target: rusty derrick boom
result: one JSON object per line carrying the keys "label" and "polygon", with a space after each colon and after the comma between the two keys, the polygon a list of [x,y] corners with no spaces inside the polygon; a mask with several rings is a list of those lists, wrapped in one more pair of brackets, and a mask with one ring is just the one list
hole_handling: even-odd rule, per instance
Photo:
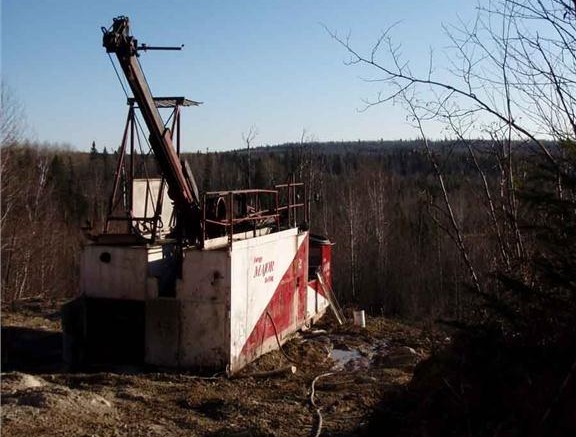
{"label": "rusty derrick boom", "polygon": [[[137,40],[129,34],[129,21],[128,17],[121,16],[114,19],[110,29],[102,28],[103,34],[103,45],[108,53],[115,53],[143,117],[150,134],[149,139],[155,158],[168,185],[168,193],[174,204],[174,210],[176,214],[176,232],[178,237],[191,242],[196,242],[200,234],[200,210],[197,189],[192,174],[184,171],[185,167],[177,155],[173,145],[171,130],[165,126],[137,58],[139,49]],[[141,49],[148,49],[144,44]]]}

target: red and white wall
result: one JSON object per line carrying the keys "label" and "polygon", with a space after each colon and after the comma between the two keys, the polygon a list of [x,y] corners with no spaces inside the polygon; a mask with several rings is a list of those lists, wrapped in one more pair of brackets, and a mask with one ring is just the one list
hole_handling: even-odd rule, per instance
{"label": "red and white wall", "polygon": [[308,256],[308,232],[299,232],[296,228],[260,237],[234,242],[231,251],[231,294],[230,325],[231,343],[230,348],[231,370],[234,371],[261,354],[278,346],[277,343],[304,324],[306,315]]}
{"label": "red and white wall", "polygon": [[[175,297],[161,297],[158,293],[157,280],[150,275],[161,251],[156,247],[93,247],[85,253],[83,277],[86,283],[83,288],[86,296],[146,301],[145,361],[150,364],[183,367],[227,367],[233,373],[263,353],[275,348],[306,323],[326,310],[328,303],[314,282],[308,282],[309,233],[294,228],[274,233],[233,241],[231,246],[224,244],[201,250],[192,248],[185,250],[182,266],[182,277],[177,280]],[[111,253],[111,261],[103,264],[99,257],[106,251]],[[329,261],[324,267],[329,268]]]}

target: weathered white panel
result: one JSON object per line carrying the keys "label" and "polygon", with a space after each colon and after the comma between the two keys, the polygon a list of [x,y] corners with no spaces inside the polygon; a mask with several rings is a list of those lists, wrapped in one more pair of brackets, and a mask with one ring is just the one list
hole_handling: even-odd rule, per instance
{"label": "weathered white panel", "polygon": [[186,367],[203,367],[224,369],[229,362],[229,332],[227,320],[227,307],[223,301],[181,301],[182,308],[181,313],[181,338],[180,365]]}
{"label": "weathered white panel", "polygon": [[314,315],[317,311],[317,296],[318,294],[315,289],[309,286],[307,286],[307,297],[306,314],[306,318],[308,319],[314,316]]}
{"label": "weathered white panel", "polygon": [[315,318],[317,314],[323,314],[330,304],[328,300],[324,296],[311,287],[309,285],[307,288],[307,300],[306,319],[311,319]]}
{"label": "weathered white panel", "polygon": [[84,247],[81,260],[81,293],[91,297],[142,300],[146,298],[148,267],[148,252],[145,246],[105,246],[93,245]]}
{"label": "weathered white panel", "polygon": [[182,279],[178,283],[176,299],[181,303],[181,331],[179,362],[180,366],[205,367],[225,367],[229,359],[230,329],[229,316],[231,280],[230,269],[230,256],[228,250],[226,248],[217,250],[205,250],[189,249],[184,252],[182,271]]}
{"label": "weathered white panel", "polygon": [[329,301],[323,296],[319,293],[318,294],[317,308],[317,313],[323,313],[330,305]]}
{"label": "weathered white panel", "polygon": [[205,250],[189,249],[184,252],[184,256],[182,268],[182,279],[178,285],[177,296],[179,299],[186,300],[192,299],[197,300],[201,298],[210,299],[226,300],[229,293],[231,281],[230,268],[231,261],[229,253],[227,249],[217,250]]}
{"label": "weathered white panel", "polygon": [[[155,209],[157,204],[161,183],[161,179],[135,179],[133,182],[132,208],[134,216],[140,218],[152,218],[156,213]],[[164,186],[161,217],[161,223],[163,226],[160,230],[161,235],[165,234],[170,230],[169,226],[173,210],[172,202],[168,195],[167,185]],[[150,236],[150,233],[141,229],[143,236]]]}
{"label": "weathered white panel", "polygon": [[226,306],[223,302],[187,300],[183,301],[171,298],[159,298],[146,302],[146,352],[145,359],[147,364],[181,367],[225,368],[228,363],[229,356],[228,347],[228,333],[226,321]]}
{"label": "weathered white panel", "polygon": [[284,274],[291,264],[298,249],[298,229],[291,229],[256,238],[233,242],[231,254],[232,259],[231,274],[231,354],[232,360],[238,357],[246,341],[279,285]]}

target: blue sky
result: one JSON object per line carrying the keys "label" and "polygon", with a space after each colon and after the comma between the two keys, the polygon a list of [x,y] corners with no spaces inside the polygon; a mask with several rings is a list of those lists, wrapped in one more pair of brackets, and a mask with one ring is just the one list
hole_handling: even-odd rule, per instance
{"label": "blue sky", "polygon": [[405,116],[400,108],[388,104],[361,113],[362,99],[373,97],[377,90],[376,86],[363,81],[369,72],[344,65],[346,53],[326,32],[322,24],[344,36],[349,32],[354,46],[368,49],[383,29],[397,22],[393,35],[415,68],[426,68],[429,47],[440,51],[448,42],[442,31],[441,24],[473,16],[475,3],[471,1],[443,0],[435,2],[420,0],[405,1],[347,0],[223,1],[73,0],[2,0],[2,79],[25,108],[30,139],[43,142],[67,144],[78,150],[88,150],[93,140],[100,147],[116,148],[119,144],[126,115],[125,97],[101,42],[100,26],[108,27],[116,15],[130,16],[133,34],[141,41],[151,45],[185,45],[183,52],[147,52],[140,59],[154,95],[181,95],[205,103],[200,107],[187,109],[183,119],[183,151],[224,150],[241,147],[243,135],[254,125],[258,132],[254,145],[276,144],[299,140],[304,129],[309,138],[324,141],[413,138],[418,135],[405,121]]}

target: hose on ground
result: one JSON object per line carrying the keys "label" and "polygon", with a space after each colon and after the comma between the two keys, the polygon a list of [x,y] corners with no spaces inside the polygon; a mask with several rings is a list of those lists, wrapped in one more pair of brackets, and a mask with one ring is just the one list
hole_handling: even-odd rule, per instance
{"label": "hose on ground", "polygon": [[320,436],[323,424],[323,420],[321,412],[321,407],[317,406],[314,400],[315,392],[315,386],[316,382],[320,379],[334,374],[336,372],[326,372],[328,373],[321,374],[314,378],[311,385],[310,400],[310,404],[316,409],[317,421],[315,428],[316,430],[313,429],[313,436],[318,437]]}

